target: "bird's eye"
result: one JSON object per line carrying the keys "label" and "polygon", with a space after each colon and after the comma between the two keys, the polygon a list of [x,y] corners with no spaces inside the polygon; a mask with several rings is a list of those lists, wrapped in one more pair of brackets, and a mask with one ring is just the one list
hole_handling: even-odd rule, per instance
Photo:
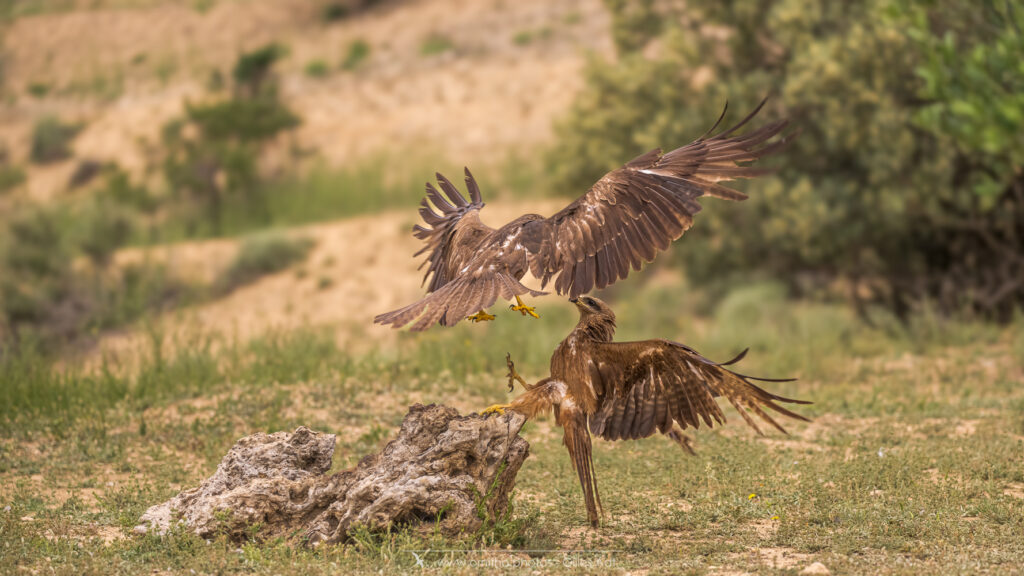
{"label": "bird's eye", "polygon": [[596,306],[596,301],[589,297],[588,297],[584,299],[589,306]]}

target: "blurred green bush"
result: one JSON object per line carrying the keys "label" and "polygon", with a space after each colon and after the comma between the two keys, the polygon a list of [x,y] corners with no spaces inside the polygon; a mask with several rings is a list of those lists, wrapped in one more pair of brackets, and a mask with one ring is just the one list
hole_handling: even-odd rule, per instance
{"label": "blurred green bush", "polygon": [[766,0],[759,2],[692,0],[683,9],[668,3],[605,1],[612,14],[617,58],[591,60],[587,72],[587,86],[558,130],[559,142],[549,166],[558,186],[576,192],[587,188],[606,171],[656,146],[677,147],[704,133],[728,100],[733,121],[771,95],[761,121],[790,117],[803,132],[779,158],[769,161],[779,172],[747,185],[752,199],[739,205],[708,201],[684,245],[673,250],[694,281],[714,285],[752,276],[770,276],[784,281],[790,291],[803,294],[844,293],[864,311],[870,303],[883,303],[904,319],[914,308],[933,306],[945,312],[970,310],[1006,320],[1024,300],[1024,35],[1024,10],[1019,0],[1001,3],[954,0],[872,0],[851,3],[816,0]]}
{"label": "blurred green bush", "polygon": [[369,56],[371,52],[371,46],[367,41],[361,38],[357,38],[350,43],[342,62],[341,69],[349,71],[355,70],[361,66]]}
{"label": "blurred green bush", "polygon": [[53,303],[66,300],[70,292],[71,257],[64,242],[60,225],[51,213],[36,209],[22,212],[9,221],[3,259],[0,263],[0,302],[3,314],[0,323],[7,325],[12,331],[21,325],[42,322],[53,312]]}
{"label": "blurred green bush", "polygon": [[243,241],[238,253],[218,283],[220,292],[228,292],[238,287],[252,282],[265,275],[281,271],[305,259],[314,246],[314,241],[308,238],[295,238],[273,233],[266,233],[253,236]]}
{"label": "blurred green bush", "polygon": [[73,341],[96,330],[117,326],[138,318],[155,309],[199,296],[199,289],[168,276],[162,265],[147,262],[111,266],[115,251],[128,242],[140,223],[152,219],[158,203],[143,185],[133,184],[126,173],[114,167],[105,167],[105,182],[90,195],[44,206],[17,206],[0,227],[0,350],[29,341],[48,346]]}
{"label": "blurred green bush", "polygon": [[311,78],[325,78],[330,72],[327,63],[321,59],[314,59],[307,63],[304,69],[304,73]]}
{"label": "blurred green bush", "polygon": [[0,163],[0,196],[1,196],[24,183],[26,178],[24,170],[21,167]]}
{"label": "blurred green bush", "polygon": [[37,121],[33,129],[30,154],[32,161],[39,163],[48,163],[63,160],[72,156],[69,146],[74,137],[80,132],[82,126],[64,123],[54,116],[44,116]]}

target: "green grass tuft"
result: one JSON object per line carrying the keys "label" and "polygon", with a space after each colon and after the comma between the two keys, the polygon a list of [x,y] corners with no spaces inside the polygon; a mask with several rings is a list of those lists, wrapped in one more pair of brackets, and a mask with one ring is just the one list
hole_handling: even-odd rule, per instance
{"label": "green grass tuft", "polygon": [[437,55],[443,53],[453,50],[455,46],[453,42],[448,36],[438,33],[433,33],[424,39],[421,45],[420,50],[421,54],[425,56]]}
{"label": "green grass tuft", "polygon": [[342,61],[341,67],[343,70],[352,71],[361,67],[369,57],[371,53],[371,47],[369,43],[363,39],[355,39],[349,45],[347,51]]}
{"label": "green grass tuft", "polygon": [[311,78],[325,78],[329,73],[329,68],[326,62],[321,59],[316,59],[308,62],[304,69],[306,75]]}

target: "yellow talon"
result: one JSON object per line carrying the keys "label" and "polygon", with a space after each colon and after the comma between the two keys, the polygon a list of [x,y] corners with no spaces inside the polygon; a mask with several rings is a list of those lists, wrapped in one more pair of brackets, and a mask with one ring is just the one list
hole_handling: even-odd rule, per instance
{"label": "yellow talon", "polygon": [[478,322],[492,321],[495,320],[495,316],[490,314],[483,310],[482,310],[477,313],[473,315],[467,317],[467,319],[475,323]]}
{"label": "yellow talon", "polygon": [[485,417],[490,414],[504,415],[505,411],[510,405],[508,404],[495,404],[483,410],[480,414]]}
{"label": "yellow talon", "polygon": [[515,296],[517,304],[515,305],[510,305],[510,310],[519,311],[524,316],[528,315],[539,319],[539,315],[535,311],[535,307],[530,307],[525,305],[519,296]]}

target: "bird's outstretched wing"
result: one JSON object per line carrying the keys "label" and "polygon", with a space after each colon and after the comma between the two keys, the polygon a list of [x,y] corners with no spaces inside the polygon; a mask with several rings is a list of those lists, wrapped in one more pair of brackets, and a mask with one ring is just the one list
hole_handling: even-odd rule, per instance
{"label": "bird's outstretched wing", "polygon": [[671,430],[674,422],[684,429],[688,426],[699,427],[702,420],[708,427],[725,422],[725,417],[715,398],[724,396],[756,432],[763,434],[748,410],[785,434],[785,429],[762,408],[768,408],[786,416],[804,421],[808,419],[781,406],[779,402],[805,404],[809,402],[785,398],[771,393],[750,382],[756,380],[775,382],[789,381],[749,377],[725,368],[745,357],[746,351],[727,363],[714,363],[685,345],[665,340],[647,341],[595,343],[591,351],[590,377],[598,399],[598,407],[588,422],[593,433],[609,440],[646,438],[656,431],[665,433]]}
{"label": "bird's outstretched wing", "polygon": [[475,250],[466,249],[465,245],[473,245],[473,238],[492,232],[490,228],[482,224],[478,218],[464,218],[469,214],[484,207],[479,187],[469,170],[465,167],[465,181],[470,197],[468,201],[449,180],[439,173],[436,174],[440,192],[430,183],[426,183],[426,197],[421,200],[419,212],[426,226],[414,225],[413,230],[414,236],[424,241],[425,245],[413,255],[429,254],[420,267],[429,264],[424,277],[424,282],[430,277],[428,292],[434,292],[455,278],[458,270],[474,254]]}
{"label": "bird's outstretched wing", "polygon": [[751,120],[763,106],[763,102],[750,114],[735,126],[709,137],[719,122],[704,136],[690,144],[667,153],[655,149],[636,158],[601,178],[589,191],[552,217],[527,223],[523,227],[522,243],[531,254],[531,273],[542,281],[542,288],[554,278],[555,290],[572,298],[596,288],[603,288],[627,276],[630,268],[639,271],[643,262],[651,262],[659,250],[664,250],[691,226],[693,216],[702,209],[696,199],[704,195],[730,200],[744,200],[746,195],[718,183],[739,178],[752,178],[767,171],[742,164],[764,157],[785,145],[786,139],[768,142],[786,127],[787,121],[779,121],[738,136],[733,135]]}

